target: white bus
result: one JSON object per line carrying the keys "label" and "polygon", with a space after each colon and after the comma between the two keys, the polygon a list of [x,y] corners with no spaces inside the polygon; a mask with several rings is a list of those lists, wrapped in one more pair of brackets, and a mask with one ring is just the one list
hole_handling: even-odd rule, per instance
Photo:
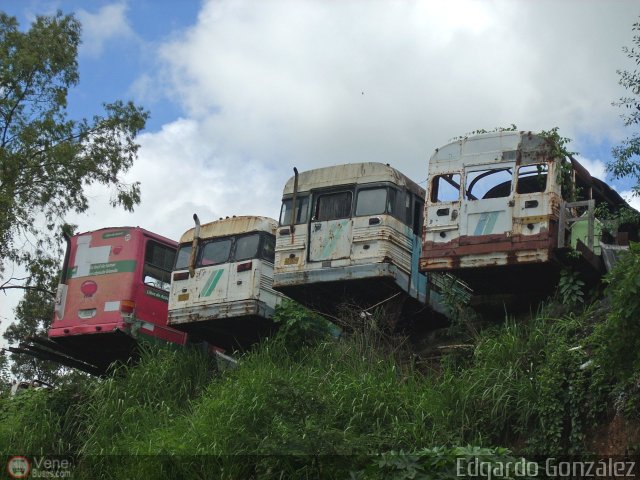
{"label": "white bus", "polygon": [[553,288],[553,275],[567,259],[566,254],[572,245],[581,254],[583,267],[595,274],[602,268],[598,256],[598,223],[593,214],[595,205],[604,202],[615,208],[626,204],[621,197],[603,182],[593,177],[574,158],[558,156],[558,150],[546,137],[528,132],[506,131],[472,136],[452,142],[436,150],[430,160],[424,226],[424,234],[420,270],[427,272],[449,272],[465,280],[477,292],[521,292]]}
{"label": "white bus", "polygon": [[272,288],[276,221],[270,218],[255,216],[241,216],[223,219],[200,226],[195,214],[196,226],[182,235],[173,273],[169,301],[169,325],[207,341],[226,350],[245,349],[271,331],[273,326],[270,320],[275,308],[285,297]]}
{"label": "white bus", "polygon": [[402,299],[407,310],[431,312],[425,305],[435,305],[437,310],[444,312],[437,295],[430,287],[427,277],[418,270],[424,199],[424,190],[406,176],[388,165],[379,163],[355,163],[316,169],[296,174],[285,184],[279,225],[276,237],[274,288],[310,307],[326,313],[334,311],[339,304],[352,302],[360,308],[366,309],[392,298]]}

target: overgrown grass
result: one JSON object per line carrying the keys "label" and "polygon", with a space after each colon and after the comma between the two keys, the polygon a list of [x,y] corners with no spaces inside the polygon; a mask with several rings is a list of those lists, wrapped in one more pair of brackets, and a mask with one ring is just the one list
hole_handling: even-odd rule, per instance
{"label": "overgrown grass", "polygon": [[[209,357],[195,350],[155,349],[148,351],[136,367],[120,367],[109,379],[89,381],[71,390],[34,391],[0,402],[0,450],[6,453],[72,453],[76,458],[76,475],[80,478],[331,478],[363,475],[372,468],[372,456],[387,452],[421,452],[414,460],[424,467],[443,452],[429,450],[436,446],[477,445],[482,446],[503,445],[525,454],[540,453],[550,454],[586,452],[585,436],[606,408],[611,388],[593,360],[593,326],[605,315],[594,307],[556,319],[545,309],[530,318],[511,319],[476,333],[471,352],[446,356],[439,371],[419,372],[409,356],[399,362],[399,351],[375,329],[355,329],[338,340],[323,333],[315,341],[291,342],[296,322],[291,322],[284,336],[273,338],[240,359],[239,368],[214,375]],[[384,468],[375,474],[383,477]]]}

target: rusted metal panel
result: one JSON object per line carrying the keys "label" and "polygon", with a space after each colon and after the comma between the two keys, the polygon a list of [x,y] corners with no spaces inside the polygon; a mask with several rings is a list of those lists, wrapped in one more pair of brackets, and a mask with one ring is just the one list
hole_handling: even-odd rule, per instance
{"label": "rusted metal panel", "polygon": [[[354,163],[315,169],[300,173],[298,179],[298,192],[307,192],[311,190],[338,186],[380,182],[390,182],[400,186],[405,186],[412,192],[424,198],[425,193],[424,189],[400,172],[387,164],[369,162],[371,163]],[[284,186],[283,196],[293,194],[295,177],[291,177]]]}
{"label": "rusted metal panel", "polygon": [[[255,216],[235,216],[229,217],[201,225],[200,238],[204,239],[222,237],[257,231],[264,231],[275,235],[277,224],[275,220],[267,217]],[[194,235],[195,227],[186,231],[180,239],[180,243],[192,242]]]}

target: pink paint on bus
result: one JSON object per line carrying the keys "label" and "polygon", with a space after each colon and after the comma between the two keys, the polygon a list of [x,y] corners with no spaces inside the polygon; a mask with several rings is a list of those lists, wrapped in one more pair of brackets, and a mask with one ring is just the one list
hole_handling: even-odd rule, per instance
{"label": "pink paint on bus", "polygon": [[158,339],[182,345],[186,342],[186,335],[167,326],[167,313],[170,277],[177,248],[176,242],[138,227],[119,227],[102,229],[76,235],[70,238],[61,280],[56,297],[54,318],[48,333],[49,338],[77,353],[79,357],[101,357],[103,362],[113,361],[124,355],[132,343],[130,338],[143,338]]}

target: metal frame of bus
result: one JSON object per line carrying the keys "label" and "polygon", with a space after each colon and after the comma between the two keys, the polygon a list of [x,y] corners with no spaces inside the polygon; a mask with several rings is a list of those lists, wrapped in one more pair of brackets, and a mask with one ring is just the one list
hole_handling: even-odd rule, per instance
{"label": "metal frame of bus", "polygon": [[[437,150],[430,158],[420,270],[428,272],[450,272],[465,280],[478,292],[505,292],[539,287],[546,290],[553,282],[543,282],[564,260],[564,255],[571,245],[571,225],[565,220],[590,222],[587,235],[572,241],[593,271],[601,268],[599,260],[590,247],[594,245],[593,208],[596,203],[604,202],[617,208],[625,203],[620,196],[603,182],[593,177],[573,158],[555,158],[549,140],[530,132],[497,132],[473,136],[452,142]],[[575,203],[570,202],[569,192],[573,192]],[[492,183],[488,181],[493,174],[498,181]],[[504,275],[506,267],[513,275]]]}
{"label": "metal frame of bus", "polygon": [[[285,297],[272,288],[276,221],[267,217],[253,216],[241,216],[223,219],[200,226],[196,216],[197,225],[183,234],[180,240],[180,248],[173,271],[169,307],[169,325],[194,335],[226,350],[244,349],[272,331],[274,326],[270,319],[277,304]],[[239,253],[238,249],[254,248],[249,244],[258,238],[254,253],[250,255]]]}
{"label": "metal frame of bus", "polygon": [[[444,311],[427,281],[426,276],[418,271],[424,195],[424,190],[406,176],[388,165],[379,163],[355,163],[316,169],[296,174],[288,180],[284,188],[280,219],[276,240],[274,288],[310,307],[326,313],[334,312],[340,302],[353,302],[364,309],[400,293],[416,307],[424,309],[424,304],[434,304]],[[387,193],[383,200],[381,194],[384,189]],[[295,207],[295,216],[290,214]]]}
{"label": "metal frame of bus", "polygon": [[138,227],[112,227],[81,233],[68,238],[62,273],[55,300],[54,318],[48,331],[48,338],[32,337],[22,342],[19,348],[9,349],[15,353],[24,353],[40,358],[53,361],[94,374],[103,374],[115,360],[126,361],[136,355],[139,340],[163,341],[181,345],[186,343],[186,335],[167,326],[168,287],[171,265],[177,249],[176,242]]}

